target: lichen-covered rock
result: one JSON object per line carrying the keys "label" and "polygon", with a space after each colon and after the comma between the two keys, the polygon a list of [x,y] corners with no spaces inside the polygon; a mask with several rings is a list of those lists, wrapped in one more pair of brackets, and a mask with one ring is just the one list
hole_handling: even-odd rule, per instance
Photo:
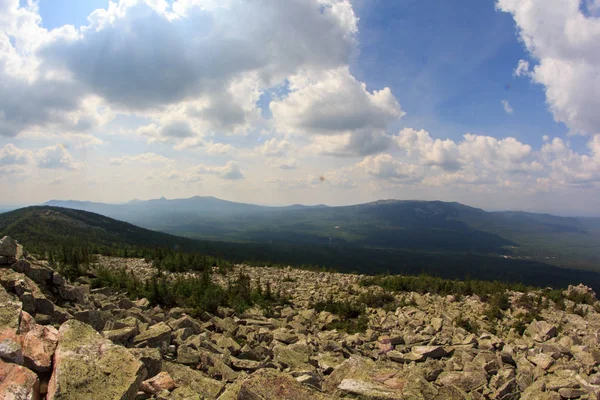
{"label": "lichen-covered rock", "polygon": [[150,378],[156,375],[161,371],[162,367],[162,357],[159,349],[155,348],[131,348],[127,350],[137,359],[143,363],[145,367],[147,372],[146,377]]}
{"label": "lichen-covered rock", "polygon": [[0,360],[0,400],[40,400],[39,387],[39,380],[36,374],[28,369],[19,365],[4,362]]}
{"label": "lichen-covered rock", "polygon": [[103,329],[105,324],[108,319],[108,313],[104,311],[92,310],[85,310],[78,312],[74,313],[73,317],[78,320],[93,327],[95,330],[100,331]]}
{"label": "lichen-covered rock", "polygon": [[2,305],[0,308],[0,330],[5,328],[17,330],[19,326],[22,310],[22,303],[17,301],[11,296],[10,296],[2,286],[0,286],[0,304]]}
{"label": "lichen-covered rock", "polygon": [[118,344],[124,345],[139,332],[136,327],[126,327],[124,328],[116,329],[102,332],[103,336],[108,339]]}
{"label": "lichen-covered rock", "polygon": [[296,367],[308,363],[309,359],[310,353],[306,345],[300,346],[296,344],[294,345],[286,346],[278,345],[273,348],[274,358],[275,360],[285,367]]}
{"label": "lichen-covered rock", "polygon": [[484,386],[488,383],[486,374],[481,371],[446,371],[441,373],[438,379],[438,383],[444,386],[454,386],[466,392],[468,392]]}
{"label": "lichen-covered rock", "polygon": [[141,383],[145,377],[145,369],[142,363],[124,348],[113,344],[108,340],[104,338],[90,326],[76,320],[69,320],[59,328],[58,346],[55,353],[53,370],[48,389],[48,400],[66,399],[70,400],[105,399],[134,399]]}
{"label": "lichen-covered rock", "polygon": [[240,400],[258,400],[262,399],[277,400],[305,400],[309,399],[320,400],[324,400],[329,398],[318,392],[310,389],[302,385],[290,376],[272,369],[261,369],[247,377],[241,385],[237,399]]}
{"label": "lichen-covered rock", "polygon": [[168,325],[163,322],[161,322],[150,327],[145,331],[134,337],[133,340],[134,344],[138,347],[157,347],[159,348],[164,347],[170,343],[171,335],[171,329]]}
{"label": "lichen-covered rock", "polygon": [[195,393],[202,396],[207,399],[216,399],[222,391],[225,385],[224,382],[220,382],[205,376],[202,372],[193,369],[182,365],[170,362],[163,362],[163,370],[168,372],[178,386],[187,387],[191,389]]}
{"label": "lichen-covered rock", "polygon": [[531,336],[534,341],[539,342],[544,342],[556,336],[557,334],[557,328],[553,325],[545,321],[533,321],[528,327],[525,332],[527,335]]}

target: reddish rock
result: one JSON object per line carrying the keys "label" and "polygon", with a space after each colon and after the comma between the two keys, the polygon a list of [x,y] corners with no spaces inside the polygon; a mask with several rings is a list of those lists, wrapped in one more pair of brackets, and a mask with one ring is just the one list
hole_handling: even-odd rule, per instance
{"label": "reddish rock", "polygon": [[0,400],[40,400],[39,387],[39,381],[37,375],[33,372],[26,368],[15,364],[6,363],[0,360]]}
{"label": "reddish rock", "polygon": [[22,343],[22,338],[17,334],[15,329],[5,328],[0,331],[0,359],[9,362],[19,364],[23,364]]}
{"label": "reddish rock", "polygon": [[164,390],[172,391],[176,386],[174,381],[168,372],[160,372],[159,374],[141,383],[141,390],[146,393],[155,395],[159,393]]}
{"label": "reddish rock", "polygon": [[58,330],[51,326],[37,325],[25,335],[23,341],[23,349],[24,365],[33,370],[39,372],[50,372],[52,365],[52,358],[56,349],[58,340]]}

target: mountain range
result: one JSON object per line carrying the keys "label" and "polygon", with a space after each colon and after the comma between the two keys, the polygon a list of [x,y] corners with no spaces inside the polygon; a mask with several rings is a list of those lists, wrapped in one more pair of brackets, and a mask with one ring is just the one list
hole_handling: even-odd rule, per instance
{"label": "mountain range", "polygon": [[169,200],[163,198],[145,201],[136,200],[122,204],[112,204],[76,201],[48,201],[45,205],[90,211],[134,224],[149,229],[194,239],[243,243],[338,245],[346,245],[364,248],[436,252],[469,253],[493,255],[541,261],[559,266],[600,271],[600,218],[575,218],[523,212],[490,212],[453,202],[398,200],[384,200],[358,205],[331,207],[322,205],[275,207],[233,202],[210,197],[197,197]]}
{"label": "mountain range", "polygon": [[[374,218],[380,212],[392,219],[386,229],[395,232],[391,227],[415,225],[415,231],[421,230],[421,235],[412,241],[412,248],[378,247],[358,244],[362,239],[334,242],[318,242],[311,236],[294,241],[292,235],[282,231],[282,239],[264,241],[244,242],[219,241],[187,238],[146,229],[102,215],[81,210],[49,206],[33,206],[0,214],[0,237],[7,235],[16,238],[33,251],[44,253],[51,249],[55,252],[65,248],[113,249],[122,255],[124,249],[136,250],[136,254],[144,254],[144,249],[153,250],[158,248],[220,257],[233,262],[245,262],[254,265],[287,265],[334,269],[343,272],[355,272],[367,274],[427,274],[454,279],[476,279],[520,282],[534,286],[564,287],[582,282],[600,290],[600,274],[593,271],[561,268],[539,261],[498,254],[486,254],[474,251],[458,251],[458,249],[497,247],[501,249],[510,242],[496,235],[465,228],[459,220],[442,223],[450,209],[461,209],[466,206],[450,203],[421,205],[412,220],[406,215],[397,215],[395,221],[386,207],[398,205],[394,202],[380,202],[375,204],[358,206],[365,214],[362,218]],[[459,238],[445,250],[434,251],[426,248],[440,247],[444,235],[449,238],[454,234]],[[427,232],[432,232],[433,241],[429,244],[425,241]],[[275,209],[269,212],[282,212],[287,216],[290,210]],[[400,232],[412,230],[396,228]],[[482,235],[483,240],[478,240],[477,235]],[[353,229],[360,232],[359,225]],[[399,236],[405,240],[409,235]]]}

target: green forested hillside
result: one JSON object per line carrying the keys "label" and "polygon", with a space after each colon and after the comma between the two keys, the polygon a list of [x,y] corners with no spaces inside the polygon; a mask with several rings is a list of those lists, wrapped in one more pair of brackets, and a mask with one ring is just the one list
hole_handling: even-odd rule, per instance
{"label": "green forested hillside", "polygon": [[[32,251],[44,252],[67,247],[85,247],[93,251],[115,254],[144,255],[149,253],[163,257],[166,251],[173,259],[176,253],[196,253],[234,262],[249,262],[255,264],[281,264],[371,274],[416,274],[425,273],[446,278],[467,278],[521,282],[529,285],[562,287],[572,283],[586,283],[600,289],[600,275],[596,273],[563,269],[535,261],[509,259],[497,256],[488,256],[465,252],[427,252],[423,251],[352,246],[342,243],[326,243],[320,244],[292,241],[265,243],[241,243],[194,240],[152,231],[96,214],[78,210],[44,206],[24,208],[0,215],[0,236],[12,235]],[[185,259],[188,264],[200,258],[191,256]],[[167,267],[177,269],[177,264]]]}
{"label": "green forested hillside", "polygon": [[473,253],[483,255],[503,255],[524,260],[538,261],[564,267],[600,271],[600,220],[591,218],[568,218],[549,215],[519,212],[489,212],[457,203],[436,201],[411,201],[387,200],[358,205],[337,207],[315,206],[268,207],[225,201],[210,197],[194,197],[189,199],[137,201],[118,205],[83,202],[66,202],[54,201],[49,203],[96,212],[150,229],[196,239],[258,244],[302,244],[320,246],[332,245],[414,252],[457,253]]}

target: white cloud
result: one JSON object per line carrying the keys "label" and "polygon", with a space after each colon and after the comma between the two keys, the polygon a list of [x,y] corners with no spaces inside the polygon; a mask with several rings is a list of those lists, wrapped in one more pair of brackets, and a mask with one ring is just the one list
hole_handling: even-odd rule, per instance
{"label": "white cloud", "polygon": [[575,185],[587,185],[591,187],[600,181],[600,135],[593,136],[588,143],[589,154],[577,153],[561,138],[545,138],[543,146],[537,151],[513,138],[496,139],[492,137],[472,134],[465,134],[460,142],[449,140],[433,139],[426,130],[417,131],[406,127],[395,138],[400,154],[381,154],[366,157],[356,165],[369,175],[379,178],[415,182],[419,181],[422,185],[431,186],[467,185],[485,187],[492,187],[533,192],[550,188],[564,188]]}
{"label": "white cloud", "polygon": [[410,156],[414,156],[418,158],[422,165],[433,166],[437,166],[447,170],[455,170],[459,168],[461,163],[460,159],[458,146],[452,141],[448,139],[444,140],[437,139],[433,140],[427,131],[422,130],[418,131],[410,128],[405,128],[399,132],[398,136],[394,138],[398,147],[403,150]]}
{"label": "white cloud", "polygon": [[212,142],[206,144],[206,153],[212,155],[222,155],[230,153],[234,150],[234,147],[229,144],[221,143],[212,143]]}
{"label": "white cloud", "polygon": [[372,131],[361,131],[359,132],[342,134],[333,136],[329,135],[317,135],[312,138],[312,143],[309,147],[309,150],[317,154],[343,157],[363,156],[384,151],[394,144],[391,136],[384,132]]}
{"label": "white cloud", "polygon": [[234,161],[230,161],[225,165],[221,167],[217,166],[198,165],[195,170],[198,174],[203,175],[203,174],[214,175],[224,179],[234,180],[243,179],[244,175],[238,163]]}
{"label": "white cloud", "polygon": [[165,142],[181,140],[188,140],[193,138],[196,134],[188,122],[184,120],[168,120],[160,126],[154,123],[138,128],[137,133],[148,138],[148,142],[152,143],[155,142]]}
{"label": "white cloud", "polygon": [[401,182],[410,183],[420,181],[422,178],[421,170],[418,166],[395,160],[390,154],[379,154],[375,156],[368,156],[361,162],[356,165],[362,169],[369,175],[379,178],[389,178]]}
{"label": "white cloud", "polygon": [[267,141],[260,147],[260,151],[264,156],[271,157],[280,157],[286,154],[290,147],[289,141],[285,140],[278,140],[276,137]]}
{"label": "white cloud", "polygon": [[530,69],[529,71],[530,66],[528,61],[520,59],[517,66],[513,73],[514,76],[519,76],[517,77],[526,76],[530,76]]}
{"label": "white cloud", "polygon": [[527,62],[520,61],[515,74],[530,76],[532,81],[545,87],[547,103],[556,120],[564,123],[574,132],[589,134],[600,133],[600,97],[596,94],[600,93],[600,19],[582,14],[579,0],[498,0],[496,5],[499,9],[512,15],[519,30],[519,35],[532,57],[538,62],[528,74]]}
{"label": "white cloud", "polygon": [[293,76],[289,79],[291,92],[285,99],[271,103],[270,107],[274,117],[276,126],[282,132],[313,134],[339,134],[359,131],[367,129],[383,129],[390,123],[402,117],[404,113],[388,87],[371,93],[367,91],[365,84],[358,81],[349,73],[348,67],[344,66],[336,69],[314,73],[306,72]]}
{"label": "white cloud", "polygon": [[508,101],[509,100],[501,100],[501,103],[504,109],[507,114],[513,114],[514,111],[512,107]]}
{"label": "white cloud", "polygon": [[587,143],[591,154],[580,154],[572,150],[568,144],[563,140],[559,138],[555,138],[543,145],[541,151],[543,162],[550,167],[550,171],[548,176],[550,179],[549,184],[553,186],[559,186],[573,184],[588,184],[596,182],[600,182],[600,135],[596,135]]}
{"label": "white cloud", "polygon": [[7,165],[20,165],[27,164],[29,161],[31,156],[29,151],[20,149],[13,145],[9,143],[0,149],[0,166]]}
{"label": "white cloud", "polygon": [[60,144],[59,145],[51,146],[37,150],[35,158],[36,158],[38,167],[46,169],[59,169],[74,170],[79,168],[80,164],[75,163],[72,156],[66,147]]}
{"label": "white cloud", "polygon": [[125,164],[133,163],[156,164],[168,164],[173,162],[173,160],[158,154],[154,153],[143,153],[138,155],[132,156],[125,156],[118,158],[113,158],[109,160],[111,165],[119,166]]}

